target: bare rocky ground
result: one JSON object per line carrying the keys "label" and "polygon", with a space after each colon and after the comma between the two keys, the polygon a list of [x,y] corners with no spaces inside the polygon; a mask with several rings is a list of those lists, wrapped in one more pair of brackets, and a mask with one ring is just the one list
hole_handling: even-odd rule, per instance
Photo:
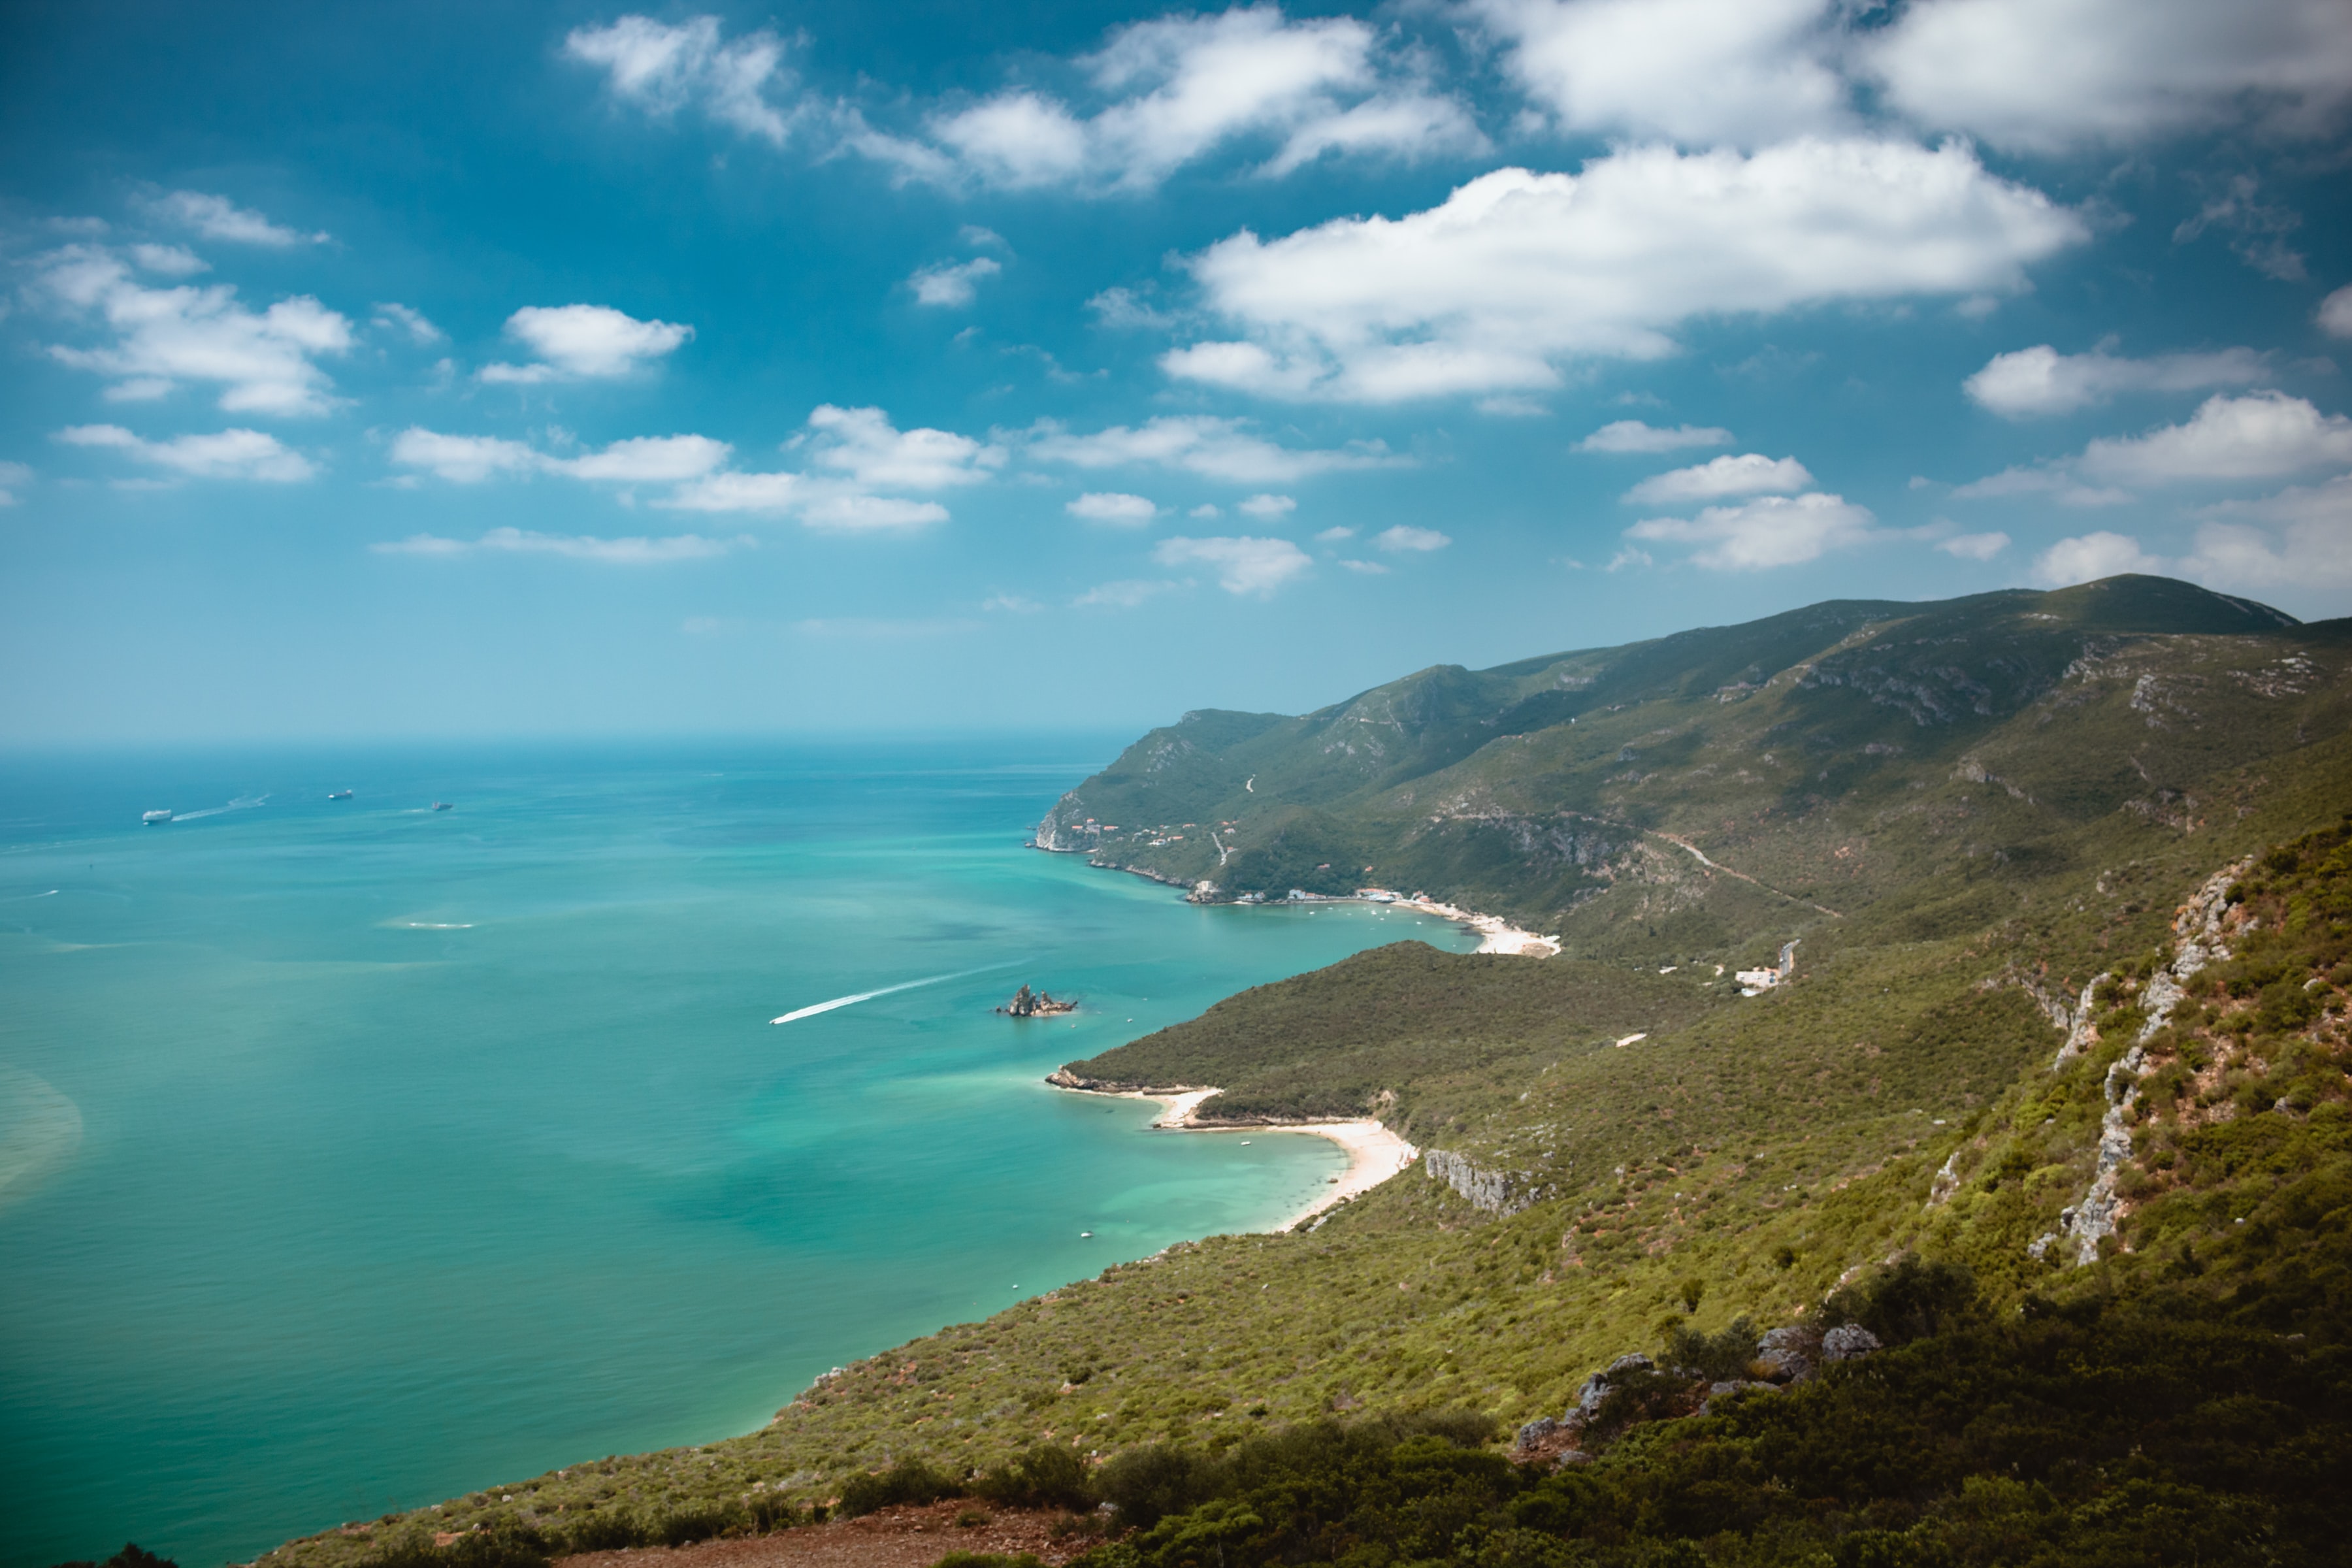
{"label": "bare rocky ground", "polygon": [[[901,1505],[862,1517],[751,1538],[709,1541],[680,1548],[638,1548],[582,1554],[560,1559],[560,1568],[929,1568],[948,1553],[958,1551],[998,1554],[1032,1553],[1054,1568],[1080,1554],[1099,1538],[1083,1531],[1069,1531],[1062,1511],[993,1508],[961,1499],[922,1507]],[[985,1522],[959,1523],[982,1515]]]}

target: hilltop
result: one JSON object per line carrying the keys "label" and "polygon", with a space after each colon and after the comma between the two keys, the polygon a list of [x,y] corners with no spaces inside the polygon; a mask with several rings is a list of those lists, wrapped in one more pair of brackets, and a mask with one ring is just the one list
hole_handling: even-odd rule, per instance
{"label": "hilltop", "polygon": [[[1406,942],[1242,995],[1070,1068],[1111,1084],[1219,1086],[1202,1114],[1239,1121],[1374,1114],[1424,1149],[1421,1165],[1296,1234],[1205,1238],[864,1361],[802,1393],[761,1432],[702,1447],[586,1465],[284,1549],[272,1562],[526,1561],[547,1550],[695,1539],[963,1491],[1083,1510],[1105,1497],[1142,1533],[1095,1546],[1090,1568],[1471,1559],[1499,1568],[1587,1563],[2325,1561],[2326,1510],[2352,1461],[2352,635],[2173,582],[2128,579],[1928,605],[1834,603],[1757,623],[1478,671],[1432,670],[1305,717],[1199,713],[1148,737],[1056,805],[1039,838],[1224,900],[1381,885],[1503,913],[1561,937],[1559,958],[1451,954]],[[1820,1356],[1822,1331],[1851,1321],[1884,1348],[1765,1392],[1758,1338],[1781,1328]],[[1744,995],[1735,971],[1775,962],[1796,942],[1784,980]]]}

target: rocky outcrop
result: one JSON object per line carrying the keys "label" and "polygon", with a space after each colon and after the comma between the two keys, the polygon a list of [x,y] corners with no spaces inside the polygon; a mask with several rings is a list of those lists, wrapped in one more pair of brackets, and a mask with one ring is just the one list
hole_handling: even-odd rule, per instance
{"label": "rocky outcrop", "polygon": [[1078,1005],[1074,1001],[1055,998],[1043,991],[1034,991],[1024,982],[1008,1004],[994,1010],[1001,1014],[1022,1018],[1061,1015],[1076,1011]]}
{"label": "rocky outcrop", "polygon": [[1825,1363],[1854,1360],[1882,1349],[1882,1343],[1873,1332],[1858,1324],[1849,1323],[1832,1328],[1822,1334],[1821,1341],[1821,1355]]}
{"label": "rocky outcrop", "polygon": [[1444,1183],[1476,1208],[1503,1216],[1515,1214],[1549,1195],[1551,1188],[1536,1183],[1530,1174],[1482,1168],[1465,1156],[1448,1151],[1431,1149],[1423,1156],[1424,1172],[1431,1179]]}
{"label": "rocky outcrop", "polygon": [[1756,1360],[1769,1370],[1769,1375],[1775,1384],[1801,1382],[1811,1377],[1821,1354],[1822,1336],[1810,1327],[1801,1324],[1771,1330],[1759,1339]]}

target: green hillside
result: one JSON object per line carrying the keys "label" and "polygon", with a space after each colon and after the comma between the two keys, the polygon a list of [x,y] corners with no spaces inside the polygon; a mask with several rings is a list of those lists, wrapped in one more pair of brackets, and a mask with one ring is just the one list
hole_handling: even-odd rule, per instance
{"label": "green hillside", "polygon": [[[804,1391],[760,1432],[698,1448],[590,1463],[280,1550],[272,1563],[521,1562],[564,1548],[698,1539],[947,1490],[1118,1509],[1088,1568],[1477,1563],[2333,1562],[2326,1509],[2352,1466],[2352,638],[2175,583],[2122,578],[2057,595],[2002,594],[1941,605],[1828,605],[1755,625],[1480,671],[1436,670],[1301,720],[1200,714],[1149,738],[1059,805],[1048,828],[1166,818],[1181,843],[1104,843],[1097,858],[1182,878],[1217,855],[1182,824],[1243,823],[1214,897],[1252,889],[1239,868],[1280,864],[1309,826],[1384,881],[1544,921],[1567,946],[1559,959],[1450,955],[1407,942],[1242,995],[1071,1068],[1106,1084],[1218,1086],[1213,1118],[1378,1114],[1427,1152],[1423,1164],[1294,1235],[1210,1237],[883,1353]],[[1864,1324],[1885,1348],[1786,1389],[1731,1394],[1700,1415],[1708,1382],[1746,1380],[1763,1329]],[[1570,1432],[1509,1456],[1510,1432],[1570,1410],[1589,1376],[1631,1351],[1656,1358]],[[1746,997],[1715,969],[1765,960],[1797,941],[1788,981]]]}

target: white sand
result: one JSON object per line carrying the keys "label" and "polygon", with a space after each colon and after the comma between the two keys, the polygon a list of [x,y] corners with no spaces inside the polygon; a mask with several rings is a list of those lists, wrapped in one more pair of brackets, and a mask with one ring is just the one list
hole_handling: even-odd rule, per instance
{"label": "white sand", "polygon": [[[1410,1168],[1421,1152],[1380,1121],[1370,1119],[1298,1123],[1200,1124],[1192,1119],[1201,1103],[1221,1091],[1214,1089],[1191,1089],[1158,1093],[1119,1092],[1109,1097],[1148,1100],[1163,1106],[1162,1114],[1150,1124],[1156,1129],[1210,1133],[1300,1133],[1326,1138],[1339,1145],[1349,1159],[1346,1171],[1316,1199],[1270,1228],[1276,1231],[1292,1228],[1344,1201],[1364,1193]],[[1099,1090],[1066,1090],[1084,1093],[1106,1093]]]}
{"label": "white sand", "polygon": [[1433,914],[1465,924],[1477,931],[1482,939],[1477,952],[1543,957],[1558,955],[1561,946],[1555,938],[1532,933],[1511,925],[1497,917],[1480,914],[1454,906],[1423,900],[1399,899],[1396,907]]}

